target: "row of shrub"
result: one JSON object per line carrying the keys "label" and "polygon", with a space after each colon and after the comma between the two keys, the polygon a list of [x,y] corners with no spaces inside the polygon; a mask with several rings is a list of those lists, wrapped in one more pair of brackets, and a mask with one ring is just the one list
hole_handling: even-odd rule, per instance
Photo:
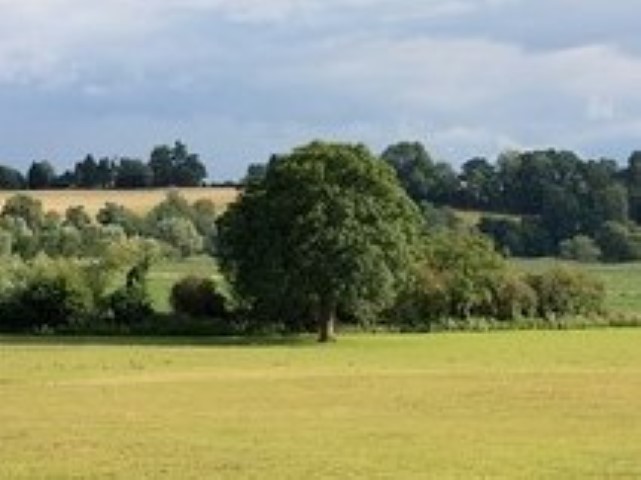
{"label": "row of shrub", "polygon": [[[568,318],[593,318],[596,324],[604,311],[605,290],[602,283],[581,271],[560,267],[541,272],[524,273],[515,271],[485,237],[459,231],[441,230],[432,233],[426,245],[424,260],[417,268],[414,275],[398,297],[395,304],[385,312],[382,321],[385,328],[420,331],[448,328],[453,324],[458,328],[472,327],[480,319],[501,325],[544,325],[553,326],[566,322]],[[270,328],[279,331],[313,331],[317,326],[305,308],[286,298],[276,312],[264,310],[261,304],[253,304],[250,310],[230,292],[228,284],[205,278],[188,277],[176,284],[172,291],[172,304],[176,312],[186,316],[227,318],[242,323],[245,329]],[[364,311],[339,311],[342,325],[373,326],[377,320]]]}
{"label": "row of shrub", "polygon": [[[284,312],[278,323],[268,323],[260,313],[245,309],[225,283],[211,278],[189,276],[178,281],[171,290],[170,299],[174,311],[173,315],[160,315],[153,312],[144,277],[146,266],[140,263],[114,280],[112,274],[105,274],[104,265],[41,257],[23,264],[16,261],[11,269],[5,269],[0,280],[0,331],[79,333],[201,334],[243,334],[262,331],[289,331],[314,330],[314,323],[305,323],[306,317],[293,317]],[[499,269],[485,273],[480,271],[463,279],[460,271],[438,269],[435,265],[422,269],[423,275],[400,295],[396,304],[385,313],[383,324],[386,328],[414,331],[428,331],[444,329],[474,329],[482,323],[486,328],[517,327],[521,325],[553,327],[566,324],[568,318],[583,318],[584,323],[600,323],[597,316],[603,313],[604,290],[601,284],[579,272],[561,268],[540,273],[518,274]],[[341,318],[343,325],[362,326],[366,319],[344,312]]]}
{"label": "row of shrub", "polygon": [[118,334],[241,334],[256,328],[240,310],[227,284],[221,279],[188,276],[177,282],[170,291],[170,302],[174,310],[173,314],[160,314],[154,311],[147,285],[147,274],[152,262],[162,257],[152,242],[132,238],[120,244],[114,244],[101,259],[82,259],[52,258],[42,254],[25,261],[18,257],[6,257],[0,269],[0,332],[47,333]]}
{"label": "row of shrub", "polygon": [[[0,274],[0,330],[23,331],[47,330],[94,333],[243,333],[261,331],[303,331],[316,329],[314,318],[304,305],[298,305],[290,299],[270,308],[238,298],[228,283],[217,277],[204,278],[189,276],[176,283],[169,294],[174,315],[160,315],[153,311],[147,290],[146,273],[152,261],[167,256],[163,242],[133,234],[106,234],[114,225],[100,226],[76,221],[72,228],[84,229],[91,255],[50,256],[47,249],[26,260],[6,252]],[[470,324],[480,318],[509,325],[529,320],[542,321],[552,325],[561,318],[599,315],[603,312],[604,290],[601,284],[579,271],[559,268],[540,273],[516,273],[487,238],[444,225],[428,234],[422,261],[396,301],[381,318],[364,309],[339,312],[342,325],[371,325],[382,322],[387,328],[424,331],[441,328],[451,322],[457,325]],[[171,196],[149,215],[158,218],[172,218],[165,211],[187,211],[192,207],[179,197]],[[47,228],[40,224],[41,240]],[[65,220],[71,224],[78,211]],[[89,234],[99,228],[103,236]]]}
{"label": "row of shrub", "polygon": [[490,242],[484,237],[473,235],[442,233],[433,237],[425,261],[418,268],[413,282],[404,289],[397,302],[386,314],[387,322],[392,325],[400,325],[406,329],[429,330],[436,324],[442,324],[444,319],[464,321],[473,318],[490,318],[500,322],[517,322],[523,319],[536,318],[551,322],[559,318],[581,315],[602,315],[605,296],[604,285],[581,271],[560,267],[538,273],[516,273],[500,255],[495,252]]}
{"label": "row of shrub", "polygon": [[39,330],[72,331],[90,331],[106,325],[117,327],[130,322],[142,321],[152,313],[151,302],[146,288],[145,275],[152,259],[157,253],[154,244],[143,240],[133,239],[110,245],[101,258],[83,259],[52,258],[42,253],[27,261],[14,257],[5,257],[0,274],[0,328],[4,331],[35,331]]}
{"label": "row of shrub", "polygon": [[164,200],[145,215],[140,215],[120,205],[108,202],[93,219],[81,206],[71,207],[62,215],[55,212],[45,212],[40,201],[26,195],[18,195],[8,198],[0,213],[0,256],[17,255],[25,259],[33,258],[41,252],[53,257],[74,257],[95,258],[100,257],[108,246],[125,238],[139,237],[157,240],[169,253],[184,257],[201,253],[213,253],[214,249],[216,230],[215,226],[216,210],[212,200],[203,199],[190,203],[175,191],[171,191]]}

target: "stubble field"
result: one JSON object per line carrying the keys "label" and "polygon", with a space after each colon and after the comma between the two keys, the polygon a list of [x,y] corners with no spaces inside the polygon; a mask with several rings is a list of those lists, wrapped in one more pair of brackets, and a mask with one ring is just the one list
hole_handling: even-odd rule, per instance
{"label": "stubble field", "polygon": [[0,209],[7,198],[19,193],[26,194],[41,201],[45,211],[53,210],[63,215],[67,208],[75,206],[83,206],[89,214],[94,215],[108,202],[123,205],[137,213],[144,214],[164,199],[167,193],[173,190],[178,192],[189,201],[193,202],[200,199],[209,199],[222,209],[238,197],[238,189],[231,187],[201,187],[199,188],[184,188],[174,189],[168,188],[125,190],[78,190],[74,189],[31,191],[20,192],[12,191],[0,191]]}

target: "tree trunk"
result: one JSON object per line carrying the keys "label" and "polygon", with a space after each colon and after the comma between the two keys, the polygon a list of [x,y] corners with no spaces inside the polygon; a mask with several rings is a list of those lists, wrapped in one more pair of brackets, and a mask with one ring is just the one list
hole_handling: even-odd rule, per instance
{"label": "tree trunk", "polygon": [[323,302],[321,305],[318,319],[319,327],[319,335],[318,342],[325,343],[335,341],[335,335],[334,331],[336,314],[336,308],[332,302]]}

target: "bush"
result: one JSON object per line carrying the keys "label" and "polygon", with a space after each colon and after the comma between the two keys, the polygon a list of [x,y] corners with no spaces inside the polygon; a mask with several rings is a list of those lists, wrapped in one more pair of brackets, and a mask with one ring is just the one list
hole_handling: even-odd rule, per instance
{"label": "bush", "polygon": [[3,296],[1,317],[3,327],[13,330],[24,331],[46,327],[55,328],[67,325],[81,324],[89,320],[95,311],[92,293],[84,277],[82,268],[75,263],[55,261],[45,258],[39,258],[21,269],[13,278],[10,286],[5,292]]}
{"label": "bush", "polygon": [[17,194],[7,199],[5,202],[0,215],[4,217],[11,217],[20,218],[24,220],[27,226],[31,229],[36,230],[42,225],[44,217],[42,202],[28,195],[22,194]]}
{"label": "bush", "polygon": [[501,321],[512,321],[535,316],[537,311],[538,300],[536,292],[527,282],[520,277],[515,275],[507,274],[497,278],[493,288],[492,316]]}
{"label": "bush", "polygon": [[604,284],[590,277],[585,273],[564,268],[556,268],[540,274],[531,274],[527,276],[527,281],[536,293],[538,298],[537,312],[540,317],[549,319],[560,316],[583,315],[602,313],[605,296]]}
{"label": "bush", "polygon": [[390,323],[397,324],[414,331],[429,331],[431,324],[442,318],[449,317],[451,312],[451,301],[446,278],[433,270],[425,269],[417,273],[413,284],[400,293],[395,304],[385,315],[389,319]]}
{"label": "bush", "polygon": [[203,238],[198,232],[192,221],[187,218],[171,217],[159,222],[155,227],[155,237],[165,242],[173,247],[184,257],[193,255],[202,251],[203,245]]}
{"label": "bush", "polygon": [[121,227],[127,236],[131,236],[141,234],[144,229],[144,220],[131,210],[123,206],[108,201],[98,213],[96,217],[98,223],[105,226],[112,225]]}
{"label": "bush", "polygon": [[122,287],[113,292],[109,298],[109,305],[112,317],[115,324],[123,326],[134,326],[142,324],[154,313],[148,293],[143,285],[137,284]]}
{"label": "bush", "polygon": [[12,252],[13,238],[10,232],[6,231],[7,230],[0,229],[0,257],[6,257],[10,256]]}
{"label": "bush", "polygon": [[560,247],[560,256],[565,259],[588,263],[591,262],[596,262],[601,256],[601,250],[593,239],[584,235],[578,235],[570,239],[561,242]]}
{"label": "bush", "polygon": [[638,231],[626,224],[615,222],[606,222],[597,233],[596,240],[602,252],[603,259],[606,261],[616,262],[637,260],[641,258],[641,236]]}
{"label": "bush", "polygon": [[202,316],[223,318],[228,315],[227,300],[223,294],[219,292],[214,281],[209,278],[204,278],[193,276],[189,276],[182,279],[175,284],[171,291],[170,301],[174,311],[178,313],[196,317]]}
{"label": "bush", "polygon": [[395,306],[387,313],[395,321],[412,328],[425,329],[434,321],[444,318],[454,318],[463,319],[478,315],[492,315],[496,309],[493,305],[494,294],[497,278],[502,276],[506,268],[506,261],[495,251],[491,242],[484,236],[442,231],[430,236],[426,249],[425,260],[418,268],[414,276],[414,281],[399,296]]}

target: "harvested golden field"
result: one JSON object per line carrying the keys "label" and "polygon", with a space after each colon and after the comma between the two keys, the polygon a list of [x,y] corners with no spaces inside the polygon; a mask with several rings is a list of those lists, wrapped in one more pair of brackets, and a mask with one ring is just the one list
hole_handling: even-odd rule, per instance
{"label": "harvested golden field", "polygon": [[18,193],[26,194],[42,201],[45,211],[53,210],[63,214],[68,207],[83,205],[89,214],[96,214],[107,202],[111,202],[123,205],[138,213],[145,213],[161,201],[169,191],[177,191],[189,201],[193,202],[199,199],[211,199],[217,206],[224,207],[235,200],[238,195],[238,189],[231,187],[199,187],[197,188],[180,188],[172,189],[168,188],[129,190],[78,190],[74,189],[60,190],[25,191],[21,192],[11,191],[0,191],[0,207],[5,203],[6,199]]}

